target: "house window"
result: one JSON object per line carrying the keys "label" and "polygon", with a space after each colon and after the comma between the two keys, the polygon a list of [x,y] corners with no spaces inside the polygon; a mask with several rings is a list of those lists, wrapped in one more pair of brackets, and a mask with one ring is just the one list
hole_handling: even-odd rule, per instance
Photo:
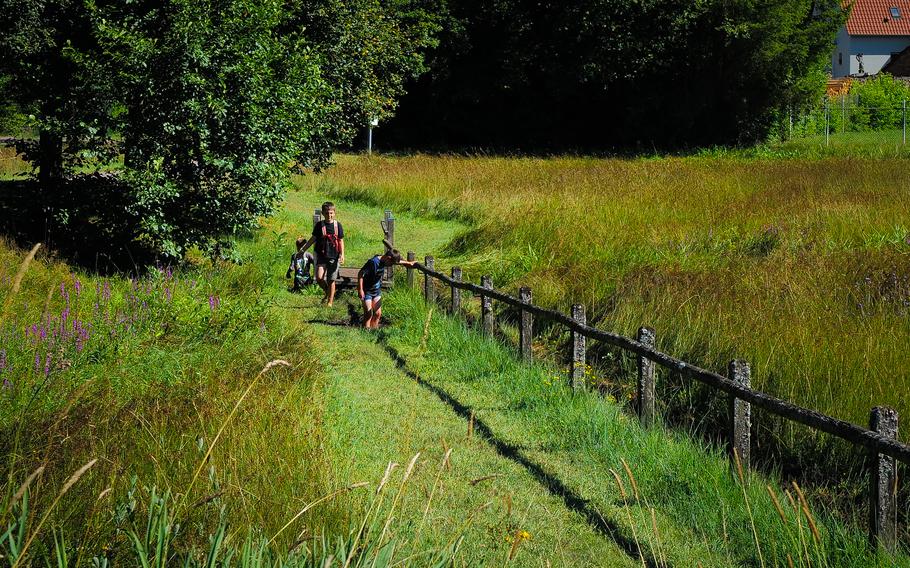
{"label": "house window", "polygon": [[890,7],[890,12],[892,19],[897,19],[901,17],[901,13],[899,8],[897,7]]}
{"label": "house window", "polygon": [[838,55],[838,65],[843,65],[843,63],[842,52],[839,52]]}

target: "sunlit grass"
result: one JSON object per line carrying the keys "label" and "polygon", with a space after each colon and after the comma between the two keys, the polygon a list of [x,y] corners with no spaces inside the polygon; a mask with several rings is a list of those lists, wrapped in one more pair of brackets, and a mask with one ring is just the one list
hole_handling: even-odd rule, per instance
{"label": "sunlit grass", "polygon": [[907,414],[910,371],[903,362],[910,334],[910,183],[902,160],[836,159],[808,161],[705,158],[637,160],[574,158],[534,159],[439,157],[417,155],[408,158],[339,156],[338,166],[323,176],[306,177],[304,183],[330,189],[333,195],[364,199],[382,206],[468,220],[475,228],[455,241],[449,253],[471,274],[490,273],[498,287],[533,286],[536,302],[565,309],[572,303],[585,303],[599,326],[632,335],[640,324],[655,326],[660,348],[719,371],[735,356],[753,362],[753,385],[812,408],[863,424],[872,405],[888,404]]}
{"label": "sunlit grass", "polygon": [[[486,339],[460,319],[429,310],[417,293],[398,289],[388,300],[387,308],[395,317],[395,325],[385,330],[380,339],[398,351],[410,370],[445,400],[453,400],[484,425],[484,439],[514,452],[516,461],[558,480],[561,487],[567,487],[632,544],[630,556],[637,561],[640,553],[657,566],[844,566],[907,565],[905,556],[887,557],[870,554],[863,529],[837,522],[825,509],[802,499],[802,489],[792,483],[783,484],[775,474],[764,475],[735,468],[721,451],[705,446],[682,433],[657,426],[644,429],[613,400],[572,392],[564,375],[551,373],[544,367],[523,365],[511,346]],[[529,524],[528,529],[533,535],[538,527]]]}

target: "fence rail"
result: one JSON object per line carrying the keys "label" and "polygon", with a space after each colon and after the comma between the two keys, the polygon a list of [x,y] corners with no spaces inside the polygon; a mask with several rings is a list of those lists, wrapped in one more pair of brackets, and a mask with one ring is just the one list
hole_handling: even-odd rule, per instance
{"label": "fence rail", "polygon": [[[654,349],[654,330],[644,327],[639,330],[637,340],[586,325],[583,306],[573,306],[573,317],[532,304],[530,288],[521,288],[518,298],[493,289],[491,279],[483,275],[480,286],[461,280],[461,268],[453,268],[453,278],[435,270],[432,257],[426,257],[425,261],[408,270],[408,283],[413,287],[413,269],[424,273],[424,294],[428,302],[436,301],[433,279],[438,280],[453,289],[453,312],[457,311],[455,290],[468,291],[480,297],[484,334],[492,334],[493,320],[492,299],[520,310],[520,353],[523,361],[531,362],[532,317],[538,317],[561,324],[573,332],[570,375],[573,388],[581,388],[583,383],[574,378],[574,372],[585,359],[585,344],[583,338],[600,341],[636,354],[639,358],[638,399],[638,413],[643,423],[650,424],[654,419],[654,363],[730,395],[731,417],[730,436],[732,449],[746,466],[750,460],[751,404],[775,415],[826,433],[869,450],[873,458],[870,492],[870,540],[891,549],[896,544],[896,486],[895,459],[910,466],[910,446],[897,441],[897,412],[884,406],[872,409],[869,429],[806,408],[750,388],[750,368],[745,361],[731,361],[727,378]],[[408,259],[415,258],[413,251],[408,253]]]}

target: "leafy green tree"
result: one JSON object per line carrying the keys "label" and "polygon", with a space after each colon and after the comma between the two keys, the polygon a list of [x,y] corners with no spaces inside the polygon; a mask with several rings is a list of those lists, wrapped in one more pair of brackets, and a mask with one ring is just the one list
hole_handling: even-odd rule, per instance
{"label": "leafy green tree", "polygon": [[59,179],[66,169],[77,167],[103,149],[108,148],[106,125],[112,100],[110,86],[105,80],[105,75],[95,62],[85,55],[96,51],[97,44],[93,36],[88,12],[81,0],[0,0],[0,74],[6,77],[3,99],[32,116],[40,134],[38,145],[25,142],[22,146],[27,158],[37,164],[41,180],[46,183]]}
{"label": "leafy green tree", "polygon": [[[368,117],[390,116],[406,80],[422,70],[422,54],[438,25],[420,0],[381,2],[377,0],[170,0],[163,2],[147,0],[0,0],[8,9],[21,8],[11,19],[16,32],[4,41],[5,50],[21,60],[5,69],[14,81],[26,80],[19,99],[23,105],[41,110],[37,120],[43,129],[54,132],[56,149],[81,150],[83,156],[98,158],[114,133],[121,139],[125,165],[118,181],[124,211],[94,217],[95,225],[106,225],[110,234],[129,235],[129,241],[145,251],[180,258],[192,245],[216,254],[229,250],[232,237],[254,228],[259,218],[275,212],[294,169],[326,167],[334,147],[349,142]],[[40,171],[60,174],[68,163],[41,162]],[[93,216],[61,209],[59,220],[86,219]],[[55,75],[67,79],[57,85]]]}

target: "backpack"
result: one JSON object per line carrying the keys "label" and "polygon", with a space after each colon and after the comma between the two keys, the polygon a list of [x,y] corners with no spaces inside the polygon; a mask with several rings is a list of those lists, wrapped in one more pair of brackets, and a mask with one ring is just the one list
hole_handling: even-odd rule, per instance
{"label": "backpack", "polygon": [[319,251],[320,255],[324,256],[327,254],[328,244],[332,245],[337,254],[339,250],[338,225],[338,221],[332,221],[334,233],[330,234],[327,231],[327,226],[324,221],[322,225],[322,231],[323,243],[322,250]]}

